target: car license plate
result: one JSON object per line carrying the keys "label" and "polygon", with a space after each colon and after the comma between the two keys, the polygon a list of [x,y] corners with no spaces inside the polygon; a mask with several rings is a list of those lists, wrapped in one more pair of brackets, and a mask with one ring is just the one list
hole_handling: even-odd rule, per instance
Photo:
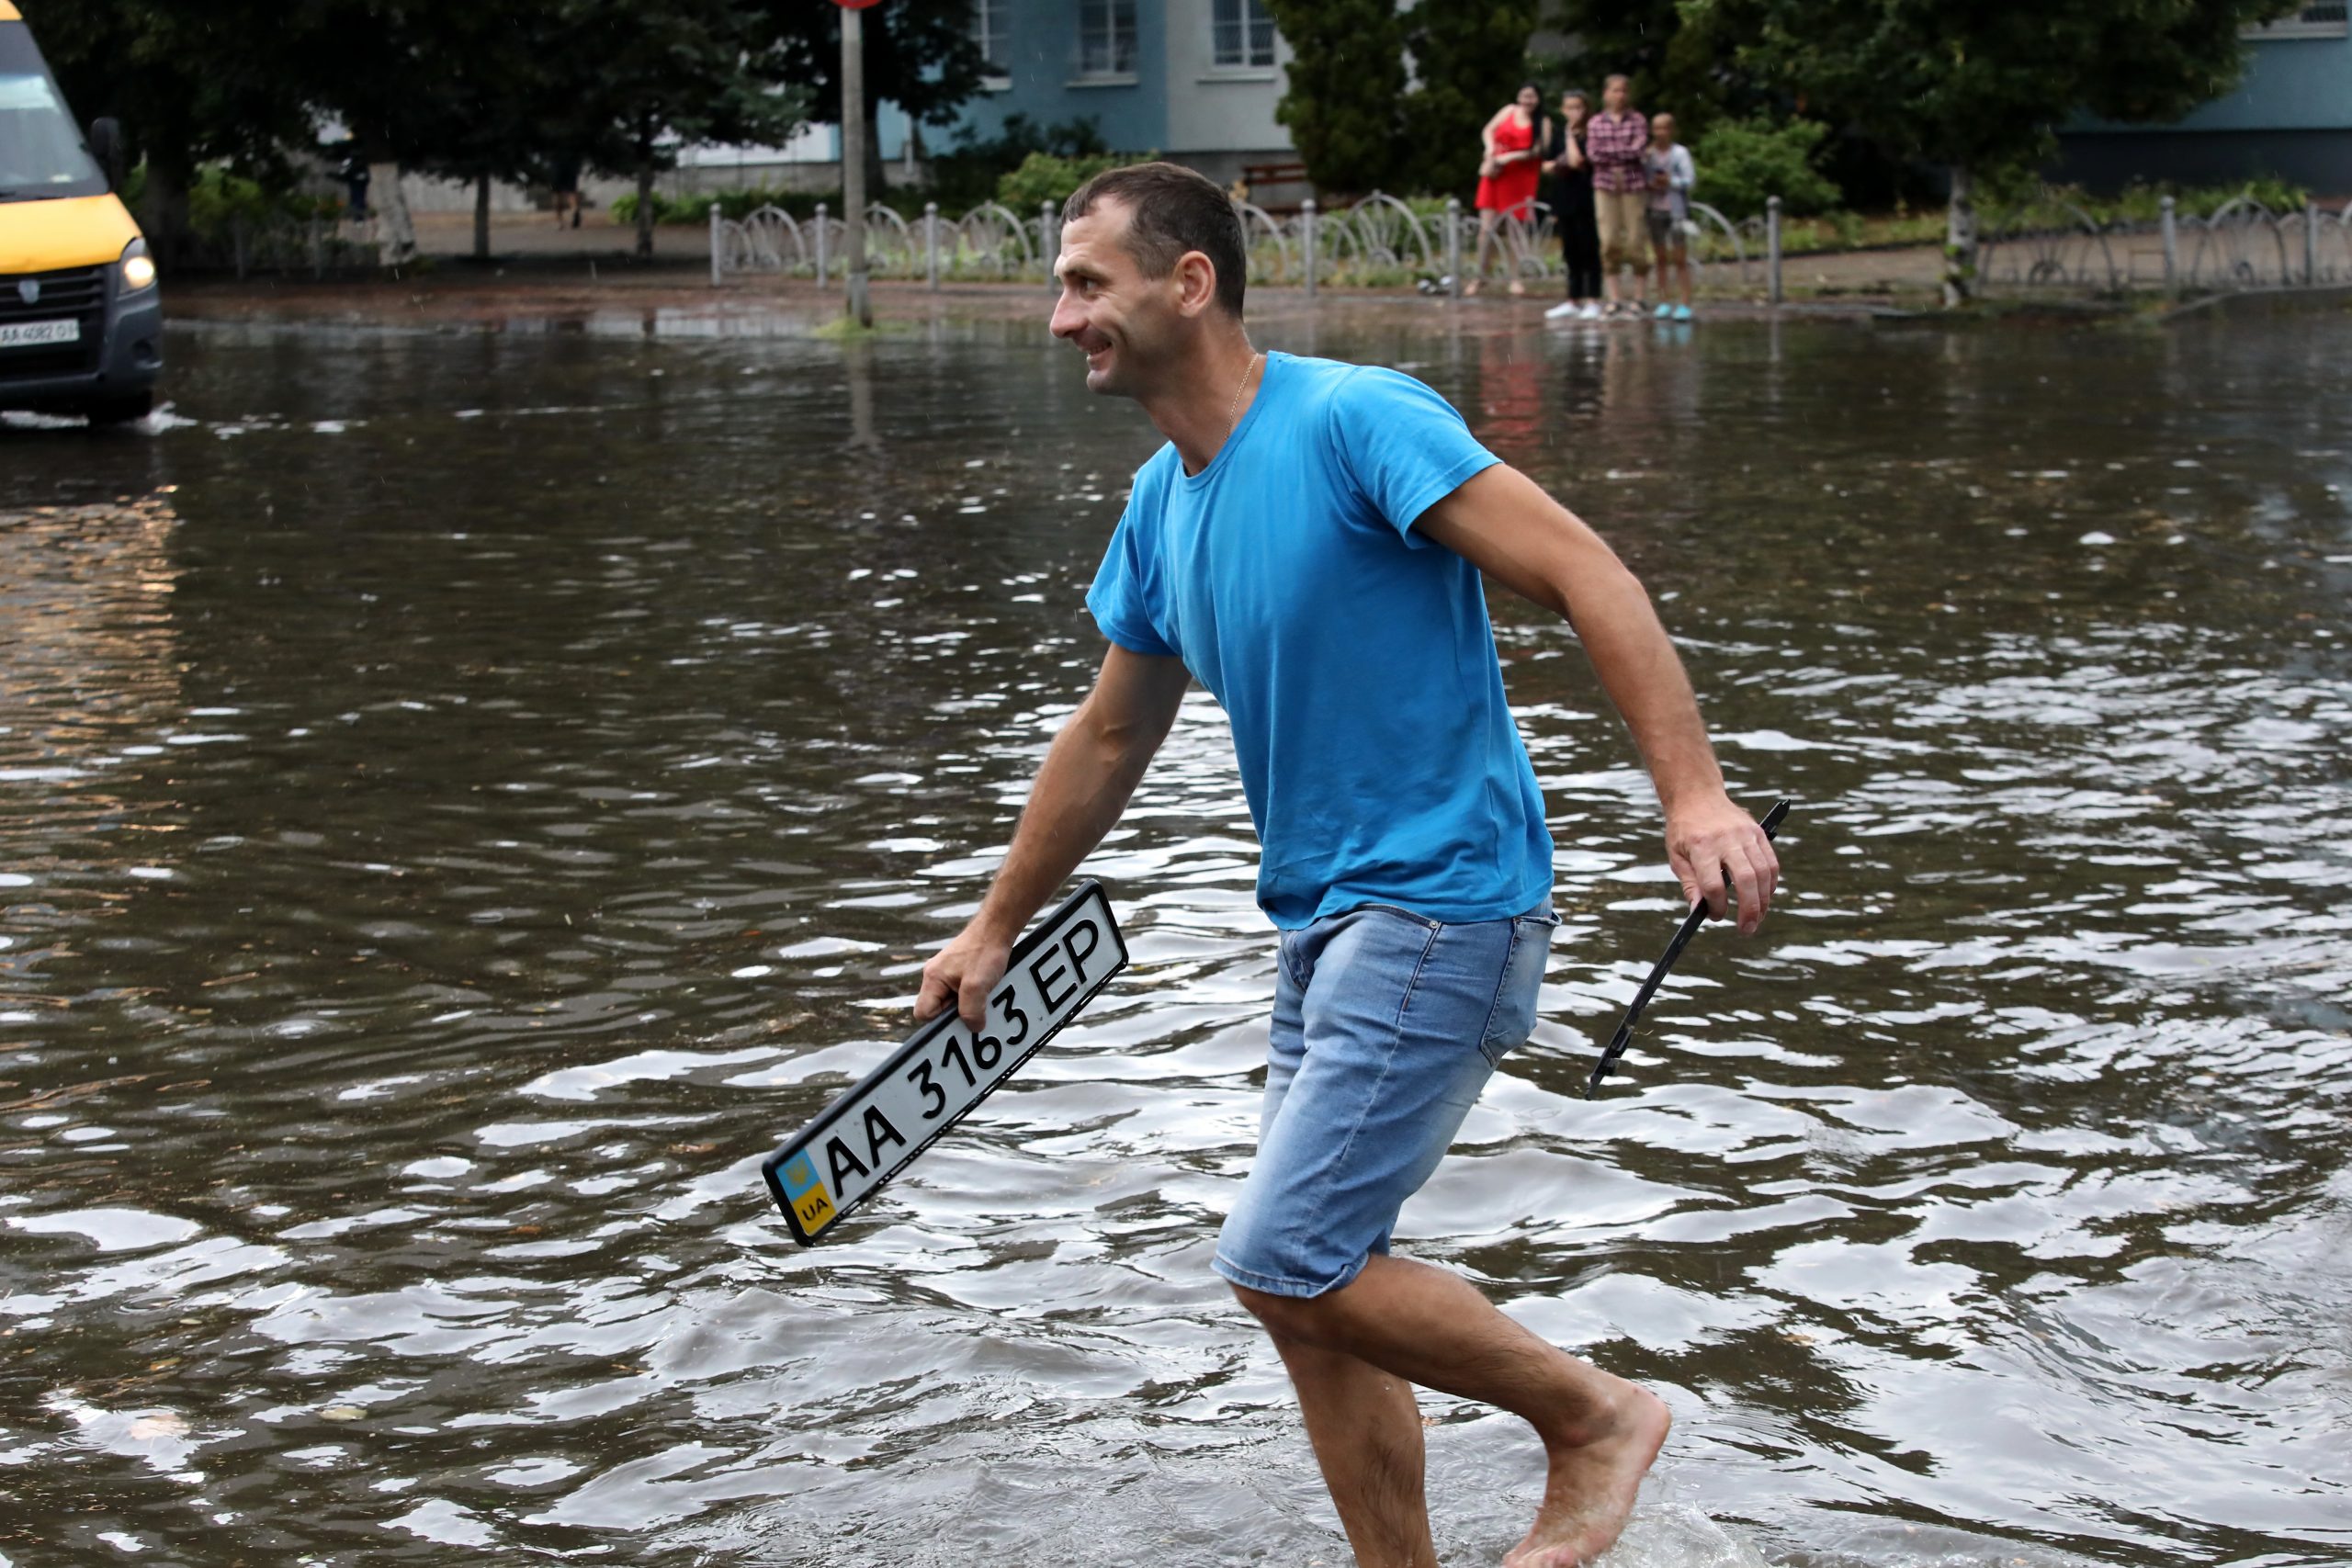
{"label": "car license plate", "polygon": [[991,995],[978,1035],[952,1010],[924,1023],[879,1067],[842,1095],[763,1163],[763,1174],[797,1243],[806,1246],[899,1173],[999,1086],[1084,1006],[1127,962],[1126,948],[1102,886],[1090,880],[1012,948],[1006,975]]}
{"label": "car license plate", "polygon": [[72,344],[80,341],[81,324],[77,318],[53,321],[0,324],[0,349]]}

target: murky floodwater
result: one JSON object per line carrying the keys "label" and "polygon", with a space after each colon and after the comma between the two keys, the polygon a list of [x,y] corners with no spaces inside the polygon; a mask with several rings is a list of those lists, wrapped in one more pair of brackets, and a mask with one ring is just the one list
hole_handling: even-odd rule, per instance
{"label": "murky floodwater", "polygon": [[[820,1251],[796,1250],[759,1189],[757,1161],[895,1036],[920,958],[970,910],[1046,743],[1099,655],[1080,596],[1150,436],[1131,406],[1090,400],[1070,352],[1009,324],[945,325],[855,352],[793,336],[640,335],[183,329],[168,419],[135,435],[0,428],[0,1557],[12,1563],[448,1562],[565,1555],[674,1564],[1337,1564],[1346,1558],[1273,1358],[1207,1268],[1214,1229],[1247,1164],[1273,950],[1250,897],[1255,848],[1217,712],[1196,696],[1125,827],[1097,858],[1137,956],[1127,976],[982,1113]],[[1695,332],[1432,331],[1436,311],[1267,325],[1262,344],[1406,365],[1458,400],[1483,436],[1604,526],[1666,603],[1744,798],[1792,795],[1786,900],[1764,940],[1701,939],[1610,1094],[1576,1098],[1590,1055],[1676,919],[1641,775],[1566,635],[1518,606],[1499,610],[1506,670],[1564,848],[1547,1015],[1404,1220],[1400,1247],[1465,1270],[1533,1327],[1662,1389],[1679,1425],[1622,1561],[1663,1564],[2339,1563],[2352,1556],[2352,320],[2041,335],[1711,323]],[[1538,1493],[1536,1451],[1512,1419],[1430,1398],[1432,1491],[1448,1562],[1493,1562]]]}

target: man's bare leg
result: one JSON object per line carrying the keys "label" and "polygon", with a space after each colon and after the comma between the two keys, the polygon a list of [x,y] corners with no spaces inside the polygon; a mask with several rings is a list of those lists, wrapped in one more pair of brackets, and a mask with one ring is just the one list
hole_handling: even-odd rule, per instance
{"label": "man's bare leg", "polygon": [[1581,1568],[1614,1542],[1631,1512],[1640,1482],[1662,1445],[1671,1418],[1664,1404],[1646,1391],[1567,1355],[1499,1313],[1468,1282],[1442,1269],[1375,1254],[1354,1281],[1317,1298],[1288,1298],[1236,1287],[1236,1293],[1282,1345],[1292,1341],[1359,1359],[1408,1382],[1507,1409],[1528,1420],[1547,1447],[1548,1485],[1534,1525],[1505,1561],[1509,1568]]}
{"label": "man's bare leg", "polygon": [[1351,1355],[1279,1337],[1275,1342],[1299,1395],[1309,1438],[1360,1568],[1437,1568],[1424,1495],[1424,1447],[1418,1408],[1409,1382]]}

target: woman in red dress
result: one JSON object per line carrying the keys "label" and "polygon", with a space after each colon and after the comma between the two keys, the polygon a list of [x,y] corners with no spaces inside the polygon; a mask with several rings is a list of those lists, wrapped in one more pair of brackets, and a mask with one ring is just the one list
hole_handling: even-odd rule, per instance
{"label": "woman in red dress", "polygon": [[[1476,295],[1487,274],[1490,248],[1498,248],[1497,227],[1506,217],[1524,221],[1531,218],[1541,173],[1541,148],[1549,139],[1548,121],[1537,118],[1542,96],[1532,84],[1521,86],[1513,103],[1498,111],[1482,130],[1482,160],[1476,200],[1480,224],[1476,255],[1477,276],[1464,288],[1464,295]],[[1510,293],[1523,294],[1524,284],[1514,276],[1509,283]]]}

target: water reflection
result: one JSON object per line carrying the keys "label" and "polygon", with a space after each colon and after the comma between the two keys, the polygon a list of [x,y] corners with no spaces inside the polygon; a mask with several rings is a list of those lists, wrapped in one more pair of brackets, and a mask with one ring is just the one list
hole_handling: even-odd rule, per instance
{"label": "water reflection", "polygon": [[[568,333],[209,329],[175,341],[179,420],[129,440],[0,429],[0,1380],[12,1412],[0,1551],[24,1563],[232,1537],[272,1560],[480,1550],[770,1563],[1344,1560],[1278,1370],[1206,1269],[1209,1237],[1247,1158],[1272,951],[1250,898],[1254,849],[1218,713],[1196,695],[1127,823],[1095,862],[1131,928],[1132,974],[835,1247],[798,1253],[763,1208],[756,1161],[894,1034],[920,956],[970,908],[1044,746],[1097,657],[1079,598],[1150,434],[1031,323],[950,323],[845,350],[770,321],[629,320]],[[1507,671],[1564,848],[1548,1021],[1465,1127],[1462,1149],[1405,1216],[1407,1246],[1475,1273],[1530,1325],[1665,1388],[1679,1423],[1627,1563],[2320,1562],[2349,1551],[2342,1459],[2352,970],[2345,909],[2352,522],[2335,323],[2035,338],[1814,325],[1564,333],[1434,310],[1325,320],[1321,351],[1408,365],[1622,546],[1688,644],[1736,789],[1794,795],[1789,906],[1770,942],[1699,943],[1609,1098],[1576,1098],[1586,1061],[1673,920],[1639,774],[1565,633],[1498,605]],[[1433,1488],[1448,1561],[1491,1561],[1519,1532],[1541,1479],[1505,1420],[1432,1401]],[[1307,322],[1275,320],[1261,340],[1304,349]]]}

